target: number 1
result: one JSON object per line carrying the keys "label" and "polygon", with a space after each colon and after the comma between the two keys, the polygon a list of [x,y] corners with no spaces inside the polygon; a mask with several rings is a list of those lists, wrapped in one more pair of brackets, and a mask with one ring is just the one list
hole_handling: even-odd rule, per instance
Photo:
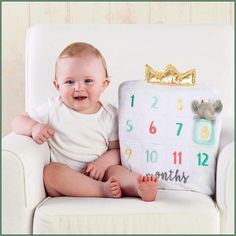
{"label": "number 1", "polygon": [[134,107],[134,97],[136,96],[132,95],[131,98],[131,107]]}

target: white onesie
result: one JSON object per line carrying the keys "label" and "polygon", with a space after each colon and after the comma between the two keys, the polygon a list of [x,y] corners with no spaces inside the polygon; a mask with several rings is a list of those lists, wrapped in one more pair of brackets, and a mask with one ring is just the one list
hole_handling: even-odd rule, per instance
{"label": "white onesie", "polygon": [[109,142],[118,140],[118,130],[117,109],[109,103],[103,103],[99,111],[93,114],[83,114],[69,108],[63,103],[60,97],[53,97],[48,99],[48,102],[38,107],[31,109],[28,113],[31,118],[43,124],[47,124],[55,130],[55,134],[47,140],[50,147],[51,159],[52,162],[60,162],[66,164],[75,170],[79,171],[88,163],[96,159],[107,151]]}

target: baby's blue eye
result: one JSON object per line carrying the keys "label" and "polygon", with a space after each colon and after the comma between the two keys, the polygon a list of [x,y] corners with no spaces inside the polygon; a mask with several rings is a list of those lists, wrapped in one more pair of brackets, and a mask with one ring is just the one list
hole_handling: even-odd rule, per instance
{"label": "baby's blue eye", "polygon": [[92,79],[91,79],[85,79],[85,83],[89,84],[94,82],[93,81]]}
{"label": "baby's blue eye", "polygon": [[66,84],[71,85],[75,83],[73,80],[69,80],[65,82]]}

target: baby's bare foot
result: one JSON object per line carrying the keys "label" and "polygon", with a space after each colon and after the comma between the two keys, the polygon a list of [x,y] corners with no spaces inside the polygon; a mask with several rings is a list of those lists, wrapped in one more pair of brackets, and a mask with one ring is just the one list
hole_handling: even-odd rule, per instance
{"label": "baby's bare foot", "polygon": [[105,182],[104,182],[103,186],[103,190],[105,197],[120,198],[122,196],[119,181],[116,177],[111,177]]}
{"label": "baby's bare foot", "polygon": [[142,176],[140,175],[137,180],[137,184],[138,192],[139,196],[145,201],[154,201],[156,197],[157,189],[157,178],[154,176]]}

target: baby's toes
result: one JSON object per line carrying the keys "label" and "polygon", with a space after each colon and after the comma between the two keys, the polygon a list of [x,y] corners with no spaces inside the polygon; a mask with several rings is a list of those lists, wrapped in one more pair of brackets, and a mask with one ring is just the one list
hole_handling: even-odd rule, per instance
{"label": "baby's toes", "polygon": [[112,192],[113,196],[117,198],[121,197],[122,196],[121,191],[121,189],[119,188],[115,188],[117,189],[113,189]]}

